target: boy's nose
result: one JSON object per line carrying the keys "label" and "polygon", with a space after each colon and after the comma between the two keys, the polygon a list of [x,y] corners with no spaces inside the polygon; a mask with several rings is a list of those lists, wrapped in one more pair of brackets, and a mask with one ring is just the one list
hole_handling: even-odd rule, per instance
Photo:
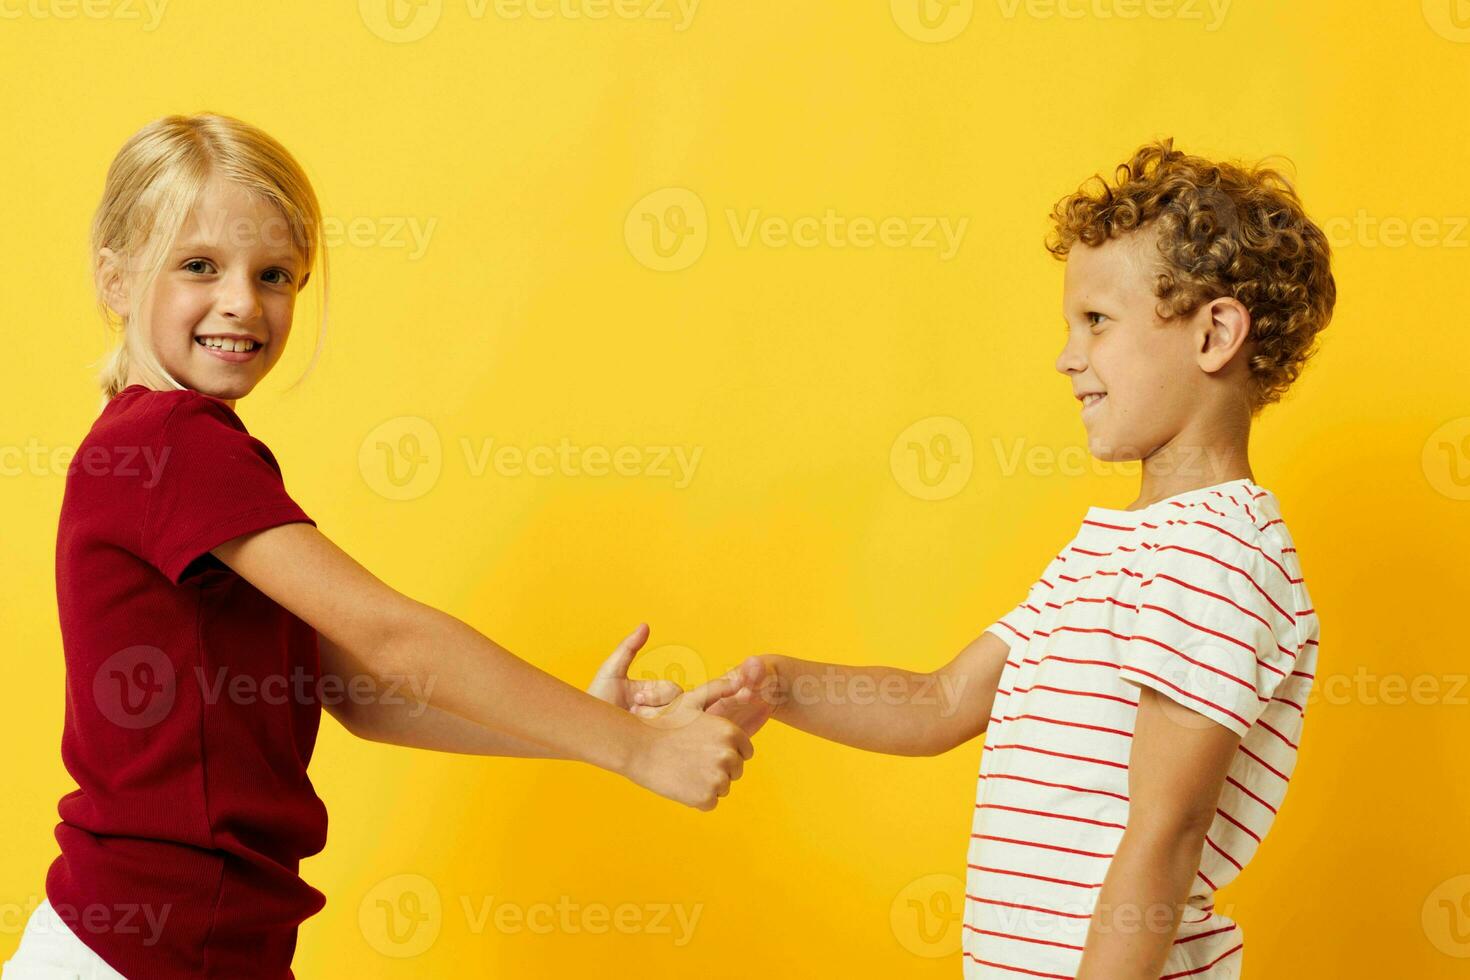
{"label": "boy's nose", "polygon": [[1056,370],[1064,375],[1080,373],[1087,369],[1087,362],[1077,347],[1069,340],[1060,353],[1055,363]]}

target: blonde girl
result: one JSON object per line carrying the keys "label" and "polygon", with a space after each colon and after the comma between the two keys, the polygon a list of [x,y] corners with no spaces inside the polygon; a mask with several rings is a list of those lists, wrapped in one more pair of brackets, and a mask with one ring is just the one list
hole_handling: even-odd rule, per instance
{"label": "blonde girl", "polygon": [[[78,787],[59,802],[58,855],[4,980],[62,976],[159,980],[216,977],[290,978],[298,925],[321,908],[325,897],[298,876],[299,861],[324,847],[328,819],[307,775],[322,707],[362,738],[442,751],[579,760],[620,774],[655,793],[703,810],[713,809],[753,753],[746,729],[700,710],[721,697],[750,695],[739,673],[684,694],[668,682],[628,681],[626,668],[649,634],[641,624],[602,665],[587,694],[542,672],[454,617],[394,591],[332,542],[287,492],[274,454],[249,433],[234,408],[279,362],[290,336],[295,300],[317,268],[326,277],[320,208],[308,179],[287,150],[261,130],[228,116],[206,114],[156,119],[129,139],[112,162],[91,234],[97,297],[122,339],[100,374],[103,404],[68,473],[57,538],[57,600],[68,676],[62,758]],[[665,705],[655,718],[634,715],[637,705]]]}

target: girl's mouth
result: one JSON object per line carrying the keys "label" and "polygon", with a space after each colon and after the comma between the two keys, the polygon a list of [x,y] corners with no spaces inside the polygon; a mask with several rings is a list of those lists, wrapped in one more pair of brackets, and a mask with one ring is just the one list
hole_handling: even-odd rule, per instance
{"label": "girl's mouth", "polygon": [[1105,401],[1107,394],[1090,395],[1083,399],[1081,413],[1084,418],[1096,412],[1098,407]]}
{"label": "girl's mouth", "polygon": [[212,356],[231,363],[241,363],[252,359],[261,351],[263,345],[252,340],[234,340],[227,338],[195,337],[194,342]]}

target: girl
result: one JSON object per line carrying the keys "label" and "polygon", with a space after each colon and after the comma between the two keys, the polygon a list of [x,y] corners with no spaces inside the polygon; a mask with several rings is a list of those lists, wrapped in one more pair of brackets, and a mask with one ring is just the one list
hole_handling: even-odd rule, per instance
{"label": "girl", "polygon": [[[663,796],[703,810],[713,809],[754,751],[742,727],[700,710],[720,697],[750,697],[737,674],[684,694],[671,683],[628,681],[627,666],[649,635],[642,624],[616,648],[585,694],[514,656],[458,619],[394,591],[336,546],[286,492],[278,463],[233,411],[280,359],[290,335],[295,298],[310,276],[323,237],[319,204],[301,167],[277,141],[242,121],[216,114],[158,119],[127,140],[110,167],[91,235],[98,300],[123,339],[101,376],[104,407],[72,461],[59,520],[56,579],[68,681],[62,759],[79,787],[59,802],[58,857],[3,980],[61,976],[160,980],[212,977],[290,978],[298,924],[324,906],[324,896],[297,876],[299,861],[325,844],[326,812],[306,773],[323,707],[362,738],[443,751],[580,760],[617,773]],[[664,706],[643,719],[627,710],[641,705]]]}

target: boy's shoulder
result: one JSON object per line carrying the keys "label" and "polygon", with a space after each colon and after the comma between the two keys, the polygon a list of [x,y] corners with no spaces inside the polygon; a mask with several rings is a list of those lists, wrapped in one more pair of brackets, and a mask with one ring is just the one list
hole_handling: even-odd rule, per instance
{"label": "boy's shoulder", "polygon": [[1231,539],[1242,539],[1259,545],[1265,543],[1280,547],[1289,546],[1290,538],[1278,499],[1272,491],[1246,478],[1175,494],[1136,512],[1106,511],[1100,508],[1090,508],[1089,519],[1098,513],[1115,515],[1134,514],[1135,520],[1114,522],[1128,525],[1150,540],[1169,540],[1196,535],[1203,529]]}
{"label": "boy's shoulder", "polygon": [[1111,565],[1123,560],[1131,573],[1146,573],[1184,561],[1194,567],[1204,563],[1211,574],[1247,566],[1268,568],[1274,587],[1290,589],[1302,583],[1295,546],[1274,493],[1251,480],[1244,478],[1182,492],[1134,511],[1090,506],[1075,537],[1055,558],[1049,570],[1059,574],[1068,566],[1103,561]]}
{"label": "boy's shoulder", "polygon": [[1217,488],[1210,488],[1183,495],[1184,499],[1164,501],[1169,506],[1160,510],[1166,525],[1159,530],[1166,536],[1172,528],[1182,528],[1194,523],[1228,525],[1234,530],[1253,538],[1279,536],[1285,533],[1285,524],[1277,498],[1271,491],[1254,484],[1244,484],[1238,482]]}

